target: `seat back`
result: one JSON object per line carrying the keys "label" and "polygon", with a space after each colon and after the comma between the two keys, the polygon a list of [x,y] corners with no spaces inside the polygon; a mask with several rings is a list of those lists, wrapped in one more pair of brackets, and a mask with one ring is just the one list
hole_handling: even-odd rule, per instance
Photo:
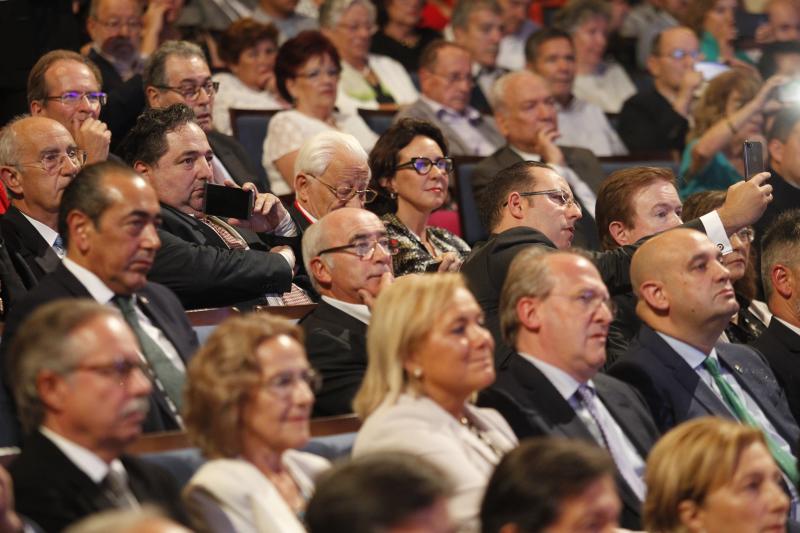
{"label": "seat back", "polygon": [[677,175],[679,167],[678,162],[673,158],[669,152],[641,152],[622,156],[600,157],[599,159],[604,176],[608,177],[612,173],[618,170],[627,168],[640,166],[659,167],[669,168]]}
{"label": "seat back", "polygon": [[396,111],[369,109],[358,109],[359,114],[367,124],[376,134],[381,135],[390,127],[395,117]]}
{"label": "seat back", "polygon": [[476,242],[483,240],[488,236],[488,232],[481,223],[471,181],[471,174],[475,167],[483,158],[475,156],[454,157],[455,187],[462,233],[462,238],[471,246]]}
{"label": "seat back", "polygon": [[231,108],[229,111],[233,136],[241,143],[248,155],[254,163],[260,166],[262,165],[263,149],[263,144],[267,134],[268,126],[270,120],[279,110],[248,110]]}

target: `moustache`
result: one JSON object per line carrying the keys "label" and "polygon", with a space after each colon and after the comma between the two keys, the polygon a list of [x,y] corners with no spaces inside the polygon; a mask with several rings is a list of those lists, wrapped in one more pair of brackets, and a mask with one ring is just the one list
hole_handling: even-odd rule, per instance
{"label": "moustache", "polygon": [[140,414],[142,417],[146,416],[149,410],[149,400],[146,398],[133,398],[124,406],[121,415],[123,418],[129,415],[134,414]]}
{"label": "moustache", "polygon": [[136,49],[132,41],[128,37],[122,36],[115,36],[104,41],[102,48],[104,52],[113,57],[123,60],[130,60],[136,53]]}

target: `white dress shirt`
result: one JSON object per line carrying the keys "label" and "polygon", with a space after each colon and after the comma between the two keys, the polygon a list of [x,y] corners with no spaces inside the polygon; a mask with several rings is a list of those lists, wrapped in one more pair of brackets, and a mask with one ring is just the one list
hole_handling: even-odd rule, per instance
{"label": "white dress shirt", "polygon": [[321,299],[333,307],[362,322],[367,325],[369,324],[371,316],[371,312],[368,306],[361,304],[355,304],[342,301],[322,294]]}
{"label": "white dress shirt", "polygon": [[591,150],[597,157],[624,155],[628,154],[628,150],[617,133],[610,124],[605,114],[599,106],[578,98],[573,97],[566,107],[556,103],[558,114],[559,145],[582,147]]}
{"label": "white dress shirt", "polygon": [[53,247],[57,237],[59,236],[59,233],[48,226],[37,220],[32,218],[23,212],[21,210],[20,212],[31,224],[37,231],[49,246]]}

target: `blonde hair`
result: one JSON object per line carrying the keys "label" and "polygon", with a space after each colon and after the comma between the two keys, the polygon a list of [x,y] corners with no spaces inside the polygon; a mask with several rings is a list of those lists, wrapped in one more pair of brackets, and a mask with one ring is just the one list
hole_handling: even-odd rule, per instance
{"label": "blonde hair", "polygon": [[393,402],[412,384],[404,370],[404,363],[415,349],[425,340],[442,312],[448,305],[457,289],[466,287],[461,275],[453,273],[408,275],[399,278],[389,287],[382,291],[374,304],[367,336],[368,364],[363,382],[353,401],[353,410],[363,421],[384,401]]}
{"label": "blonde hair", "polygon": [[695,124],[688,136],[688,140],[698,139],[716,123],[725,117],[727,105],[730,95],[736,90],[744,104],[753,99],[758,92],[762,84],[762,80],[759,75],[743,68],[735,68],[729,71],[719,75],[709,82],[708,86],[696,106],[693,113]]}
{"label": "blonde hair", "polygon": [[732,480],[742,453],[753,443],[767,444],[761,430],[717,417],[702,417],[679,425],[664,435],[651,450],[646,466],[645,480],[648,491],[643,507],[643,528],[652,533],[683,533],[687,531],[680,519],[678,508],[681,502],[689,500],[701,505],[709,494]]}

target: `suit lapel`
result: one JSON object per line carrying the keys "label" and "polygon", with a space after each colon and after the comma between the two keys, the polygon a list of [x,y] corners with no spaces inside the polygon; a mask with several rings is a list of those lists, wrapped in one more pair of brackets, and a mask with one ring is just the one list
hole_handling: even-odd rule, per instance
{"label": "suit lapel", "polygon": [[5,216],[8,220],[14,224],[18,231],[21,239],[21,243],[24,247],[24,253],[30,257],[43,271],[48,273],[54,271],[61,261],[57,254],[36,229],[18,209],[10,207]]}
{"label": "suit lapel", "polygon": [[643,428],[637,422],[639,415],[631,404],[626,396],[619,391],[601,375],[597,375],[593,380],[599,397],[616,422],[621,428],[626,436],[636,448],[642,458],[645,458],[653,441],[643,432]]}
{"label": "suit lapel", "polygon": [[777,340],[786,347],[786,349],[794,353],[800,353],[800,336],[791,330],[778,320],[772,320],[768,328]]}

